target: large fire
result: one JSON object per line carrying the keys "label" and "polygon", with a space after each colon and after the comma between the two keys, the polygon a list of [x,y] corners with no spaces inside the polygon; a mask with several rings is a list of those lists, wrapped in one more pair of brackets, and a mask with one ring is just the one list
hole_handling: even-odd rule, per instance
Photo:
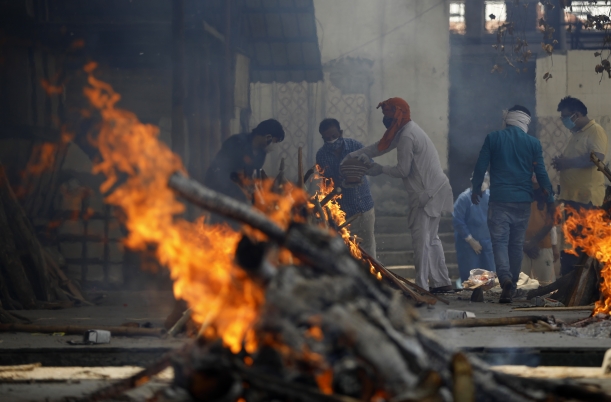
{"label": "large fire", "polygon": [[[350,233],[349,226],[347,226],[340,229],[339,233],[349,248],[352,255],[359,260],[363,260],[363,255],[358,244],[358,238]],[[338,227],[341,227],[346,221],[346,215],[337,201],[342,196],[340,195],[328,203],[325,213],[330,215],[330,216]],[[319,181],[319,191],[317,195],[318,200],[320,201],[330,193],[331,193],[334,187],[332,179],[323,179]],[[376,276],[378,280],[382,279],[381,273],[376,271],[371,262],[367,261],[371,273]],[[314,178],[319,180],[324,173],[318,168],[318,175]]]}
{"label": "large fire", "polygon": [[234,263],[233,258],[240,235],[227,228],[204,225],[201,220],[194,223],[176,217],[184,211],[184,206],[167,186],[168,178],[177,171],[186,172],[181,161],[158,137],[159,131],[155,126],[141,123],[133,113],[114,107],[121,97],[110,86],[94,77],[95,63],[90,63],[84,68],[88,75],[88,86],[83,90],[86,96],[103,118],[96,141],[102,160],[94,166],[94,173],[102,173],[107,177],[101,188],[102,193],[112,192],[105,198],[107,203],[120,207],[125,213],[128,236],[124,243],[131,249],[142,250],[153,248],[159,261],[170,269],[174,285],[175,297],[184,299],[192,309],[194,322],[205,324],[212,330],[205,333],[221,337],[226,345],[235,353],[241,350],[243,341],[246,350],[252,352],[256,347],[253,327],[264,299],[262,289],[257,285]]}
{"label": "large fire", "polygon": [[602,278],[600,290],[602,295],[601,300],[596,302],[593,314],[601,313],[610,314],[611,308],[611,219],[606,211],[602,210],[587,210],[581,209],[577,211],[570,207],[566,207],[567,217],[563,226],[563,231],[566,242],[572,246],[572,250],[566,251],[575,253],[576,248],[581,248],[589,255],[597,259],[600,263],[604,264],[601,274]]}
{"label": "large fire", "polygon": [[[159,262],[170,269],[175,297],[183,299],[190,305],[193,320],[204,327],[203,335],[222,338],[226,345],[236,354],[244,347],[247,352],[255,352],[257,345],[253,328],[264,300],[264,292],[234,261],[235,250],[242,235],[225,226],[204,225],[203,219],[193,222],[179,218],[185,207],[167,186],[169,176],[178,171],[186,173],[180,158],[158,139],[159,130],[155,126],[141,123],[134,113],[115,107],[121,97],[110,85],[94,77],[95,62],[84,67],[88,75],[88,85],[83,92],[102,119],[95,142],[102,160],[94,166],[94,173],[102,173],[107,177],[100,190],[107,194],[105,202],[123,209],[128,235],[124,244],[134,250],[153,249]],[[280,192],[272,191],[273,181],[267,180],[248,183],[254,197],[254,207],[262,211],[283,228],[287,228],[291,221],[299,220],[299,215],[293,213],[296,206],[307,204],[307,192],[289,183],[284,183]],[[325,209],[338,226],[345,222],[345,215],[336,200],[332,200]],[[346,227],[339,231],[355,257],[360,258],[361,254],[356,242]],[[281,250],[278,257],[279,263],[293,263],[293,258],[287,250]],[[332,186],[321,188],[318,197],[322,198],[332,190]],[[262,234],[244,228],[249,235],[257,237]]]}

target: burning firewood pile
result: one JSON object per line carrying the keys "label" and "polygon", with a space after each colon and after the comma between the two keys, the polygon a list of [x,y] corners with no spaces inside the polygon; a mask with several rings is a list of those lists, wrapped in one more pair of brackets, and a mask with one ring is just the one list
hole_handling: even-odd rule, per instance
{"label": "burning firewood pile", "polygon": [[[171,364],[176,372],[172,389],[160,392],[157,400],[213,401],[451,401],[486,401],[569,400],[611,400],[609,396],[563,381],[545,381],[520,378],[492,371],[482,362],[447,347],[419,322],[417,313],[403,293],[392,288],[370,273],[368,264],[355,258],[342,238],[315,224],[292,221],[285,230],[258,210],[217,193],[180,174],[174,174],[168,184],[175,192],[198,206],[241,222],[250,226],[237,245],[235,259],[251,280],[263,289],[264,300],[252,332],[232,346],[211,327],[204,326],[198,339],[180,351],[165,357],[137,378],[147,378]],[[133,378],[91,395],[87,400],[104,400],[143,382]],[[276,265],[282,249],[290,251],[294,262]]]}
{"label": "burning firewood pile", "polygon": [[[157,394],[156,400],[217,401],[458,401],[611,400],[601,392],[564,380],[547,381],[520,378],[490,370],[484,362],[449,348],[421,323],[412,304],[433,303],[441,299],[397,277],[361,251],[347,229],[336,203],[329,201],[341,191],[325,187],[311,199],[302,188],[303,181],[287,182],[281,170],[276,180],[261,178],[251,181],[236,178],[253,199],[252,207],[217,193],[186,177],[181,161],[158,138],[158,128],[140,123],[134,114],[114,107],[120,97],[110,86],[94,77],[95,63],[85,66],[89,83],[84,92],[93,107],[82,115],[98,118],[91,136],[96,139],[100,158],[93,170],[107,177],[101,188],[107,203],[123,210],[128,235],[124,244],[134,250],[153,250],[160,263],[168,268],[174,281],[174,295],[188,304],[194,321],[200,328],[196,339],[178,352],[171,352],[137,375],[95,392],[82,400],[97,401],[121,398],[123,392],[141,385],[171,364],[175,374],[173,385]],[[178,196],[206,210],[244,224],[240,233],[223,226],[210,226],[199,220],[194,223],[179,216],[186,209]]]}

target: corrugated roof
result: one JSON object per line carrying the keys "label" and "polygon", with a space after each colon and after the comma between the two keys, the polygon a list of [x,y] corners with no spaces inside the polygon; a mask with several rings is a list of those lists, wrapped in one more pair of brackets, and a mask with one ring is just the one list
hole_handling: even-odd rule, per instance
{"label": "corrugated roof", "polygon": [[313,0],[244,0],[242,12],[243,20],[243,33],[248,39],[251,45],[251,82],[286,82],[291,81],[298,82],[302,81],[313,82],[320,81],[323,77],[321,59],[317,36]]}

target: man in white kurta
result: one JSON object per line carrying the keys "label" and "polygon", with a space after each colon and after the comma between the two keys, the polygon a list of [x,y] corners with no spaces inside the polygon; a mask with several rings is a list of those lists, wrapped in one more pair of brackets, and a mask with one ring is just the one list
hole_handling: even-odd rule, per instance
{"label": "man in white kurta", "polygon": [[[388,129],[387,133],[396,128],[393,138],[383,137],[380,141],[352,153],[347,157],[358,157],[362,155],[372,158],[385,154],[397,148],[397,164],[393,166],[382,166],[375,163],[367,174],[371,175],[386,174],[393,177],[402,179],[408,194],[409,210],[408,223],[411,233],[415,259],[416,283],[420,286],[433,292],[444,292],[452,289],[441,241],[438,235],[438,230],[442,212],[453,212],[453,194],[447,177],[442,170],[437,150],[428,136],[409,116],[409,107],[405,101],[399,103],[398,98],[393,98],[381,104],[385,115],[384,122]],[[396,113],[391,108],[407,107],[407,112],[403,111],[403,126],[396,118],[391,121],[390,116]],[[384,150],[379,142],[390,141]]]}

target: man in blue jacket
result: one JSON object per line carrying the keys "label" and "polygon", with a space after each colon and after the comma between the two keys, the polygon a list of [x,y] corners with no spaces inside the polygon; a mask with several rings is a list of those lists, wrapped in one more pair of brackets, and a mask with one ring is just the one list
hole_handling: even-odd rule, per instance
{"label": "man in blue jacket", "polygon": [[502,290],[499,303],[511,303],[521,268],[525,233],[529,222],[531,203],[533,199],[532,173],[535,173],[537,181],[546,197],[549,214],[555,213],[552,187],[544,165],[541,143],[534,137],[527,134],[529,124],[531,120],[530,113],[525,107],[517,105],[507,111],[504,120],[506,129],[488,134],[482,147],[474,171],[472,182],[473,189],[472,200],[476,205],[480,202],[481,188],[485,173],[489,165],[491,179],[488,221],[497,273]]}
{"label": "man in blue jacket", "polygon": [[465,281],[469,278],[471,269],[479,268],[495,272],[495,266],[491,240],[487,222],[488,205],[490,193],[488,189],[489,185],[489,176],[486,172],[484,182],[481,188],[482,192],[482,198],[478,206],[472,203],[472,189],[469,188],[459,195],[454,205],[453,218],[453,224],[455,232],[455,242],[459,269],[461,281]]}
{"label": "man in blue jacket", "polygon": [[350,153],[363,148],[363,144],[356,140],[343,137],[343,131],[338,120],[331,118],[326,118],[319,124],[319,131],[325,143],[316,153],[316,163],[323,171],[323,176],[327,179],[332,179],[335,186],[342,186],[342,195],[338,200],[340,207],[346,214],[346,220],[357,214],[362,215],[350,225],[350,233],[360,238],[360,246],[371,256],[376,258],[376,245],[374,233],[375,219],[374,203],[367,178],[363,178],[362,184],[352,187],[342,185],[343,178],[340,171],[340,162]]}

